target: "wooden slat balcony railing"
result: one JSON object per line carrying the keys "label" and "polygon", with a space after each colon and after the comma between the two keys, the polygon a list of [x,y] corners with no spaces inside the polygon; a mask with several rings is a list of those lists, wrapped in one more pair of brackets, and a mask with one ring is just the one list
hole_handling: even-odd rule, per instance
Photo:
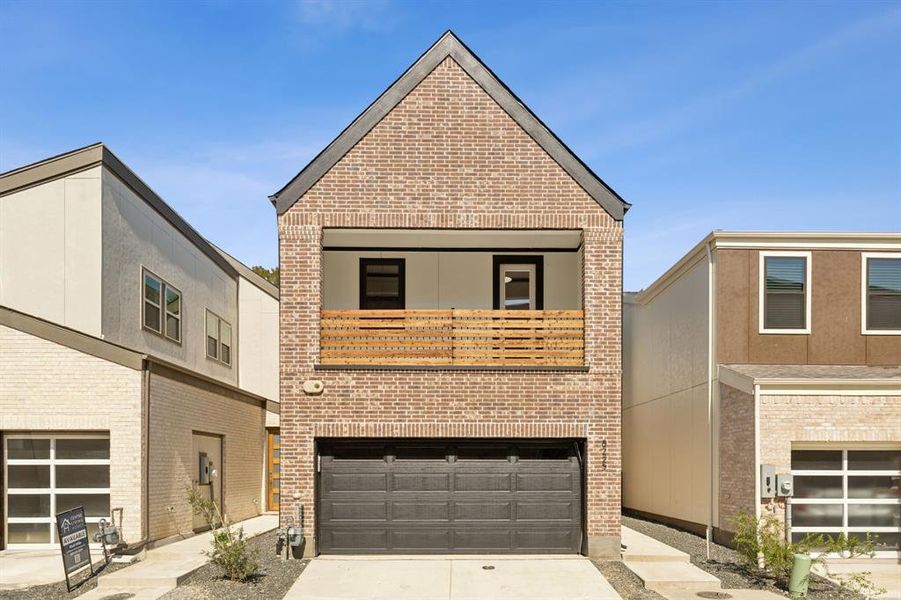
{"label": "wooden slat balcony railing", "polygon": [[545,366],[584,366],[584,313],[580,310],[451,310],[323,310],[321,314],[320,363],[325,365]]}

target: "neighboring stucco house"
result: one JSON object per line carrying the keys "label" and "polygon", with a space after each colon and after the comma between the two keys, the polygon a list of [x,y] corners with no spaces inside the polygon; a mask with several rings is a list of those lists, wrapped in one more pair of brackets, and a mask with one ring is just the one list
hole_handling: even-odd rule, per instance
{"label": "neighboring stucco house", "polygon": [[622,219],[629,205],[574,156],[461,41],[448,31],[342,133],[272,199],[278,211],[281,277],[282,521],[293,520],[304,506],[310,553],[584,553],[613,556],[620,550],[620,432]]}
{"label": "neighboring stucco house", "polygon": [[734,232],[714,231],[645,290],[626,296],[624,315],[624,508],[703,532],[708,526],[715,537],[730,542],[737,513],[784,516],[784,494],[762,478],[771,473],[794,475],[790,534],[795,540],[810,532],[859,537],[877,533],[878,556],[897,557],[901,532],[901,234]]}
{"label": "neighboring stucco house", "polygon": [[[267,412],[270,425],[277,426],[277,371],[278,289],[211,245],[101,143],[0,174],[0,441],[3,464],[0,548],[56,546],[53,515],[83,504],[91,533],[101,518],[121,523],[124,541],[133,546],[191,532],[203,524],[192,517],[186,498],[186,486],[197,483],[217,500],[231,519],[244,519],[265,510],[264,476]],[[201,481],[201,454],[207,459],[209,479]]]}

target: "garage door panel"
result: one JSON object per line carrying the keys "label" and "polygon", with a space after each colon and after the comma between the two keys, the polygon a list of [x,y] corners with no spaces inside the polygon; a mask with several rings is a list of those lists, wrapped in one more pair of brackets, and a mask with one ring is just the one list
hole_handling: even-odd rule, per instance
{"label": "garage door panel", "polygon": [[386,529],[364,529],[355,527],[353,528],[345,528],[325,529],[321,530],[322,545],[335,552],[348,551],[358,552],[375,551],[380,551],[387,547],[388,539],[388,533]]}
{"label": "garage door panel", "polygon": [[387,520],[387,510],[385,501],[379,502],[332,502],[326,507],[327,513],[324,518],[331,521],[364,521],[369,520],[381,522]]}
{"label": "garage door panel", "polygon": [[430,502],[416,501],[414,502],[393,502],[391,506],[391,517],[392,521],[437,521],[446,522],[450,520],[450,509],[449,502]]}
{"label": "garage door panel", "polygon": [[521,528],[514,532],[514,542],[517,549],[526,550],[547,551],[551,550],[560,551],[568,551],[572,548],[574,537],[576,533],[572,528],[531,528],[525,529]]}
{"label": "garage door panel", "polygon": [[349,473],[340,472],[336,473],[332,473],[323,478],[325,487],[328,492],[383,492],[387,491],[387,475],[382,473],[373,473],[355,472]]}
{"label": "garage door panel", "polygon": [[577,509],[575,503],[570,501],[558,502],[547,501],[545,502],[517,502],[517,521],[572,521],[577,515]]}
{"label": "garage door panel", "polygon": [[[491,553],[580,552],[582,532],[581,468],[574,455],[572,442],[547,443],[524,452],[530,460],[518,461],[516,443],[426,441],[408,446],[387,440],[380,445],[365,446],[372,455],[368,460],[366,452],[328,448],[329,441],[323,443],[319,491],[319,551],[325,553]],[[332,460],[330,456],[350,456],[354,459]],[[351,441],[331,442],[338,446],[355,444]]]}
{"label": "garage door panel", "polygon": [[454,549],[459,551],[480,552],[509,552],[513,546],[512,531],[508,528],[499,529],[491,528],[465,529],[461,528],[454,531]]}
{"label": "garage door panel", "polygon": [[574,481],[573,475],[569,473],[537,473],[529,472],[527,473],[518,473],[516,477],[517,490],[526,491],[570,491],[573,489]]}
{"label": "garage door panel", "polygon": [[456,522],[467,521],[497,521],[506,522],[513,518],[512,502],[458,502],[454,502],[454,518]]}
{"label": "garage door panel", "polygon": [[415,492],[438,491],[448,491],[450,488],[450,473],[395,473],[391,475],[391,490],[401,492],[408,491]]}
{"label": "garage door panel", "polygon": [[447,529],[427,528],[418,529],[408,528],[398,528],[390,531],[390,549],[395,552],[428,550],[433,551],[445,550],[450,547],[452,540],[451,532]]}
{"label": "garage door panel", "polygon": [[506,473],[459,473],[454,475],[454,489],[460,491],[474,491],[485,492],[489,491],[506,492],[511,490],[511,475]]}

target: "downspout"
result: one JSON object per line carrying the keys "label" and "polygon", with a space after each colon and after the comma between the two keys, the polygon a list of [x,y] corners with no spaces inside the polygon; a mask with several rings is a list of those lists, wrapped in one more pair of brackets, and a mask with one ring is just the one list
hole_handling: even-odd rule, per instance
{"label": "downspout", "polygon": [[755,519],[759,522],[761,515],[761,506],[760,499],[761,499],[760,474],[760,385],[755,382],[753,387],[754,391],[754,467],[755,485],[753,498]]}
{"label": "downspout", "polygon": [[711,545],[713,536],[714,494],[714,446],[713,413],[715,358],[714,352],[715,334],[714,320],[715,316],[714,269],[711,241],[707,241],[706,247],[708,270],[708,321],[707,410],[708,444],[708,508],[706,534],[706,557],[709,561],[711,557]]}
{"label": "downspout", "polygon": [[143,540],[142,544],[149,544],[150,532],[149,524],[150,512],[149,508],[150,498],[150,378],[151,362],[146,358],[144,359],[143,380],[143,410],[145,430],[144,482],[143,515],[143,523],[142,530]]}

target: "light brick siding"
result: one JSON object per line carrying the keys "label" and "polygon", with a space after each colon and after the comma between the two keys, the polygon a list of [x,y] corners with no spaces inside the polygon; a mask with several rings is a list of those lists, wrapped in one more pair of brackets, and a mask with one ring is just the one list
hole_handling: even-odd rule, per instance
{"label": "light brick siding", "polygon": [[[850,443],[868,442],[873,443],[887,442],[898,443],[901,439],[901,396],[762,395],[760,399],[760,459],[762,464],[774,464],[777,473],[786,473],[791,471],[791,451],[793,443],[816,442],[833,443],[839,448]],[[784,510],[782,502],[762,501],[763,511],[782,517]]]}
{"label": "light brick siding", "polygon": [[0,430],[5,434],[20,432],[110,432],[110,466],[111,508],[123,508],[123,535],[125,542],[134,543],[142,540],[143,470],[140,466],[143,453],[143,429],[141,425],[142,372],[131,369],[4,326],[0,327]]}
{"label": "light brick siding", "polygon": [[235,522],[261,513],[261,491],[265,450],[265,409],[245,396],[158,365],[152,365],[150,384],[150,535],[152,540],[191,533],[193,517],[186,499],[186,488],[196,476],[197,460],[192,447],[192,433],[196,432],[223,436],[223,463],[220,473],[223,479],[224,510],[228,518]]}
{"label": "light brick siding", "polygon": [[754,515],[755,483],[756,479],[755,468],[754,396],[721,383],[719,387],[719,483],[719,529],[728,532],[735,532],[735,517],[741,513]]}
{"label": "light brick siding", "polygon": [[[281,271],[282,516],[295,514],[295,500],[305,504],[308,523],[314,523],[314,438],[318,436],[491,437],[578,437],[587,439],[587,495],[588,535],[600,545],[618,549],[620,500],[621,308],[622,227],[552,160],[450,57],[439,66],[279,219]],[[582,229],[584,242],[585,357],[589,372],[314,371],[318,359],[322,230],[326,227],[529,229]],[[321,379],[326,386],[321,396],[305,396],[300,387],[306,379]]]}

